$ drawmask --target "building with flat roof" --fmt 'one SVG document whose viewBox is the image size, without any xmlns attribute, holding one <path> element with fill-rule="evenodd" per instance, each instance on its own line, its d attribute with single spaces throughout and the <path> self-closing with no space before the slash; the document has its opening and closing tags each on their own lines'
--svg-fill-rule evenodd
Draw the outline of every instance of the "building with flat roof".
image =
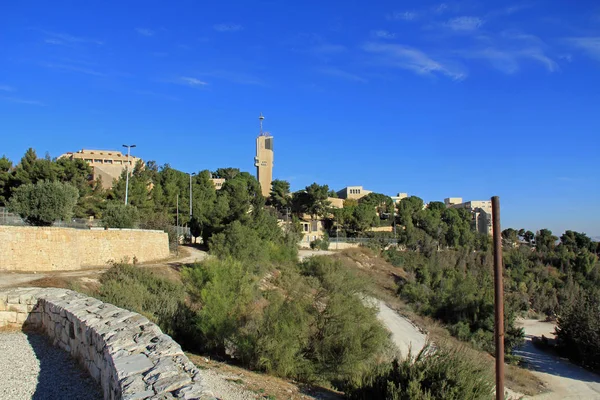
<svg viewBox="0 0 600 400">
<path fill-rule="evenodd" d="M 472 228 L 479 233 L 491 235 L 492 233 L 492 205 L 490 200 L 486 200 L 482 201 L 470 201 L 448 205 L 448 207 L 455 208 L 461 208 L 468 209 L 472 214 Z"/>
<path fill-rule="evenodd" d="M 214 186 L 216 190 L 220 190 L 225 182 L 226 180 L 223 178 L 212 178 L 210 179 Z"/>
<path fill-rule="evenodd" d="M 402 200 L 402 199 L 407 198 L 408 198 L 408 194 L 406 193 L 398 193 L 397 196 L 390 196 L 395 205 L 396 204 Z"/>
<path fill-rule="evenodd" d="M 349 186 L 342 189 L 337 192 L 338 197 L 342 199 L 352 199 L 357 200 L 363 197 L 372 192 L 373 191 L 366 190 L 361 186 Z"/>
<path fill-rule="evenodd" d="M 92 168 L 92 174 L 91 179 L 94 180 L 101 178 L 103 188 L 108 189 L 112 187 L 114 179 L 119 179 L 123 171 L 128 167 L 132 171 L 137 162 L 142 160 L 134 156 L 128 156 L 123 154 L 119 151 L 111 150 L 95 150 L 83 149 L 76 152 L 66 152 L 57 158 L 81 159 L 88 163 Z"/>
<path fill-rule="evenodd" d="M 259 135 L 256 139 L 256 155 L 254 159 L 257 170 L 257 179 L 260 183 L 263 196 L 268 197 L 270 193 L 273 176 L 273 161 L 274 157 L 273 144 L 273 137 L 267 132 L 263 132 L 263 122 L 264 118 L 261 113 L 259 118 L 260 122 L 260 131 Z"/>
<path fill-rule="evenodd" d="M 445 205 L 448 207 L 459 204 L 463 203 L 463 199 L 460 197 L 448 197 L 450 198 L 445 198 L 444 201 Z"/>
</svg>

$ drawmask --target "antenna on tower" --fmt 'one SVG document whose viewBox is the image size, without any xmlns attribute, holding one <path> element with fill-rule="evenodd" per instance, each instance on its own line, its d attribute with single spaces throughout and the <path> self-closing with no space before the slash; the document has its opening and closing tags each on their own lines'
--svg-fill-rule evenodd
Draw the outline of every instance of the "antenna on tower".
<svg viewBox="0 0 600 400">
<path fill-rule="evenodd" d="M 261 112 L 259 117 L 260 125 L 260 134 L 262 137 L 263 133 L 263 123 L 264 117 Z"/>
</svg>

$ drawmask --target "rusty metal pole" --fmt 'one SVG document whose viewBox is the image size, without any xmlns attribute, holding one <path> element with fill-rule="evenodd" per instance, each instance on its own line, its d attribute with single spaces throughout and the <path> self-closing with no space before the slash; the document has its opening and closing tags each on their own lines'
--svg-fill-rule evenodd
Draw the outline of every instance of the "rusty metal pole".
<svg viewBox="0 0 600 400">
<path fill-rule="evenodd" d="M 502 243 L 500 217 L 500 204 L 498 195 L 492 198 L 493 243 L 494 253 L 494 272 L 495 294 L 495 337 L 496 359 L 496 400 L 504 400 L 504 326 L 503 273 Z"/>
</svg>

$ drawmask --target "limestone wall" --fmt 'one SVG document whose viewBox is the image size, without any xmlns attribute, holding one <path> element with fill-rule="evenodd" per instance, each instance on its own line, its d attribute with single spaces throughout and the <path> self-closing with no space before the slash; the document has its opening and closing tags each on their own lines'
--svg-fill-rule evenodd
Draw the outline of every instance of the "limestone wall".
<svg viewBox="0 0 600 400">
<path fill-rule="evenodd" d="M 139 262 L 143 262 L 163 259 L 169 257 L 168 238 L 167 233 L 160 231 L 118 229 L 102 230 L 85 230 L 68 228 L 16 226 L 0 226 L 0 270 L 17 271 L 37 271 L 72 270 L 95 266 L 105 266 L 110 260 L 119 261 L 126 257 L 131 261 L 135 257 Z"/>
<path fill-rule="evenodd" d="M 179 345 L 146 318 L 140 315 L 69 290 L 52 288 L 20 288 L 0 291 L 0 327 L 7 326 L 40 329 L 58 346 L 68 352 L 84 366 L 90 374 L 102 387 L 105 399 L 215 399 L 202 384 L 201 373 L 184 354 Z"/>
</svg>

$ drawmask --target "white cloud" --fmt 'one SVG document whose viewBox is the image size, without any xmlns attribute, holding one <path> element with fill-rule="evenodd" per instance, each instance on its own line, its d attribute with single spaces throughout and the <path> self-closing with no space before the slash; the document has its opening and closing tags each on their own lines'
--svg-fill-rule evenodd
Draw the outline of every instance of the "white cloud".
<svg viewBox="0 0 600 400">
<path fill-rule="evenodd" d="M 549 72 L 555 72 L 559 70 L 558 64 L 544 53 L 542 49 L 533 47 L 528 48 L 510 49 L 499 49 L 495 47 L 489 47 L 479 50 L 471 50 L 460 52 L 464 58 L 479 59 L 486 60 L 496 69 L 506 74 L 514 74 L 520 70 L 520 65 L 523 60 L 533 61 L 543 65 Z"/>
<path fill-rule="evenodd" d="M 155 33 L 154 31 L 149 29 L 143 28 L 135 28 L 136 32 L 141 35 L 144 36 L 150 37 L 154 35 Z"/>
<path fill-rule="evenodd" d="M 213 29 L 217 31 L 218 32 L 235 32 L 243 30 L 243 26 L 242 26 L 238 24 L 228 23 L 225 23 L 221 24 L 217 24 L 213 26 Z"/>
<path fill-rule="evenodd" d="M 91 44 L 102 45 L 105 43 L 99 40 L 90 38 L 74 36 L 69 34 L 41 30 L 42 33 L 47 36 L 44 43 L 55 45 L 78 44 Z"/>
<path fill-rule="evenodd" d="M 586 53 L 591 57 L 600 60 L 600 37 L 578 37 L 576 38 L 571 38 L 567 39 L 567 42 L 572 45 L 572 46 L 584 51 Z"/>
<path fill-rule="evenodd" d="M 395 38 L 396 35 L 395 34 L 385 30 L 376 30 L 371 32 L 371 35 L 374 37 L 382 39 L 391 39 Z"/>
<path fill-rule="evenodd" d="M 323 68 L 318 70 L 318 72 L 328 75 L 340 78 L 351 81 L 363 83 L 369 82 L 364 78 L 358 75 L 336 68 Z"/>
<path fill-rule="evenodd" d="M 387 18 L 390 20 L 399 20 L 410 21 L 415 20 L 418 16 L 416 12 L 412 11 L 407 11 L 401 12 L 397 11 L 388 15 Z"/>
<path fill-rule="evenodd" d="M 445 26 L 455 31 L 461 31 L 463 32 L 474 31 L 481 27 L 484 22 L 481 18 L 477 17 L 465 16 L 453 18 L 445 22 Z"/>
<path fill-rule="evenodd" d="M 77 66 L 76 65 L 64 64 L 48 63 L 47 63 L 41 65 L 48 68 L 61 70 L 81 73 L 94 76 L 106 76 L 106 74 L 89 68 Z"/>
<path fill-rule="evenodd" d="M 13 87 L 6 85 L 0 85 L 0 91 L 11 92 L 15 90 Z"/>
<path fill-rule="evenodd" d="M 185 84 L 192 87 L 199 87 L 207 85 L 207 82 L 202 81 L 196 78 L 190 77 L 180 77 L 180 81 Z"/>
<path fill-rule="evenodd" d="M 433 8 L 434 13 L 439 14 L 441 14 L 447 11 L 448 11 L 449 7 L 446 3 L 441 3 Z"/>
<path fill-rule="evenodd" d="M 372 43 L 368 43 L 362 47 L 366 51 L 370 53 L 378 54 L 382 57 L 380 60 L 384 65 L 410 70 L 420 75 L 430 75 L 441 74 L 456 80 L 460 80 L 465 78 L 466 74 L 454 65 L 435 60 L 420 50 L 403 45 L 399 45 Z"/>
<path fill-rule="evenodd" d="M 44 106 L 45 104 L 39 101 L 35 100 L 21 99 L 23 98 L 8 97 L 0 96 L 0 100 L 18 104 L 33 105 L 40 106 Z"/>
</svg>

